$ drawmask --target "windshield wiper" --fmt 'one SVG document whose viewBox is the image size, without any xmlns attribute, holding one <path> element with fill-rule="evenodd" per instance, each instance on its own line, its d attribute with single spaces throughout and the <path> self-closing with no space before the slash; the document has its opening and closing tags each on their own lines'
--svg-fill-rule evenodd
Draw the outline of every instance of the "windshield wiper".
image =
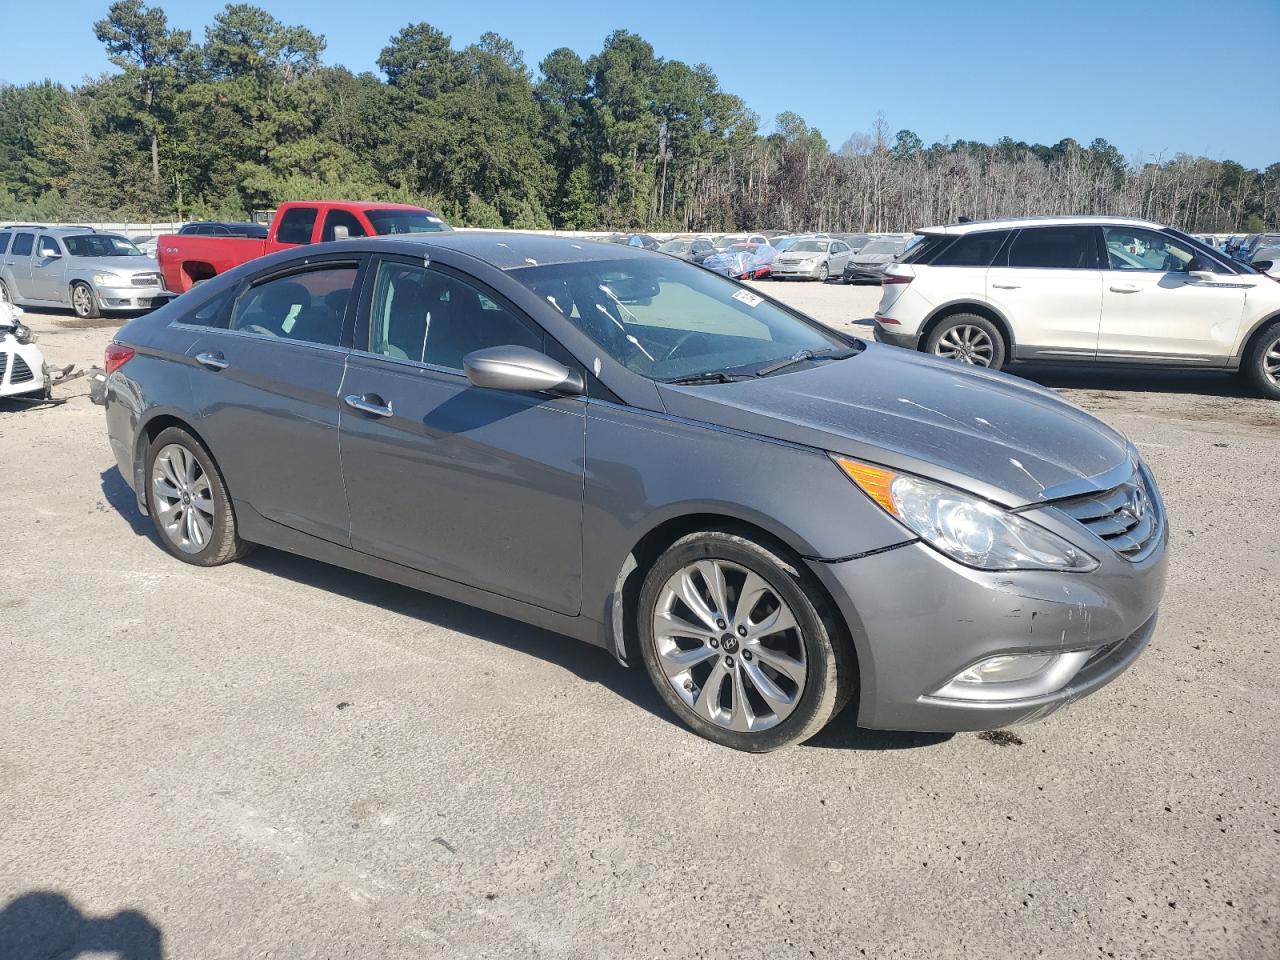
<svg viewBox="0 0 1280 960">
<path fill-rule="evenodd" d="M 775 362 L 757 370 L 754 375 L 759 377 L 768 375 L 806 361 L 821 359 L 843 359 L 852 355 L 854 351 L 842 351 L 834 349 L 819 351 L 804 349 L 789 357 Z"/>
<path fill-rule="evenodd" d="M 685 385 L 707 383 L 729 383 L 749 379 L 749 375 L 733 375 L 720 371 L 710 371 L 683 377 L 662 381 L 669 384 L 678 385 Z"/>
</svg>

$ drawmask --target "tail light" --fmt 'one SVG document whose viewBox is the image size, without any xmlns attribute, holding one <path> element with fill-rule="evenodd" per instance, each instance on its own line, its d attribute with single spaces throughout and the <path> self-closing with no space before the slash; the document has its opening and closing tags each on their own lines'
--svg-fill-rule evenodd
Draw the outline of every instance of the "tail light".
<svg viewBox="0 0 1280 960">
<path fill-rule="evenodd" d="M 135 356 L 135 350 L 131 347 L 113 342 L 107 345 L 104 355 L 104 366 L 106 374 L 109 375 L 121 367 Z"/>
<path fill-rule="evenodd" d="M 882 284 L 908 284 L 913 280 L 913 276 L 909 275 L 898 275 L 885 273 L 882 277 Z"/>
</svg>

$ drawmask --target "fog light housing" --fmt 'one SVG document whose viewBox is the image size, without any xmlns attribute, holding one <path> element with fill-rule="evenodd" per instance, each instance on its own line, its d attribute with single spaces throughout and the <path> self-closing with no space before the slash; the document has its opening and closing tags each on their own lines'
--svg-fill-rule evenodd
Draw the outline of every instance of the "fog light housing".
<svg viewBox="0 0 1280 960">
<path fill-rule="evenodd" d="M 1005 702 L 1045 696 L 1060 690 L 1070 682 L 1086 663 L 1092 650 L 1075 650 L 1059 652 L 992 655 L 965 668 L 928 696 L 935 698 L 987 702 Z"/>
<path fill-rule="evenodd" d="M 1049 666 L 1057 659 L 1057 655 L 1033 654 L 1003 655 L 991 657 L 971 666 L 956 676 L 952 682 L 971 684 L 979 684 L 1022 681 L 1033 677 Z"/>
</svg>

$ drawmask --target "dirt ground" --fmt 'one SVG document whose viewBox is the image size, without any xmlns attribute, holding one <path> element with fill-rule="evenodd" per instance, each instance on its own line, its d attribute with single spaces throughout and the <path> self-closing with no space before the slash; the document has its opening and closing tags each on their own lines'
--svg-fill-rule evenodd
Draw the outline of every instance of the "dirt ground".
<svg viewBox="0 0 1280 960">
<path fill-rule="evenodd" d="M 991 738 L 858 732 L 845 716 L 811 743 L 766 757 L 732 753 L 696 738 L 672 722 L 642 672 L 622 669 L 604 652 L 500 617 L 271 550 L 211 571 L 184 566 L 160 551 L 116 469 L 84 379 L 58 390 L 63 406 L 0 411 L 0 958 L 71 957 L 81 950 L 139 958 L 704 957 L 1131 957 L 1257 959 L 1280 957 L 1280 539 L 1280 410 L 1226 375 L 1024 370 L 1129 434 L 1149 460 L 1167 501 L 1172 532 L 1170 581 L 1159 630 L 1148 652 L 1117 682 L 1046 721 Z M 762 287 L 825 320 L 867 334 L 877 288 L 773 282 Z M 78 322 L 69 315 L 28 315 L 50 363 L 97 363 L 118 321 Z"/>
</svg>

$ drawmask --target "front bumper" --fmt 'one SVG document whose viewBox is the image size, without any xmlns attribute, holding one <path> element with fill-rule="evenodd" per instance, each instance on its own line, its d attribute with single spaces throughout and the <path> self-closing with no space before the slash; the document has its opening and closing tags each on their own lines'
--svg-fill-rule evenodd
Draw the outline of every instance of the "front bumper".
<svg viewBox="0 0 1280 960">
<path fill-rule="evenodd" d="M 20 344 L 10 335 L 0 332 L 0 398 L 42 393 L 49 384 L 41 352 L 32 344 Z"/>
<path fill-rule="evenodd" d="M 173 294 L 157 284 L 144 287 L 122 285 L 109 287 L 99 286 L 96 289 L 100 309 L 104 311 L 151 309 L 163 305 L 173 298 Z"/>
<path fill-rule="evenodd" d="M 1112 551 L 1091 574 L 1041 571 L 983 572 L 959 565 L 919 541 L 864 558 L 838 562 L 809 561 L 843 612 L 858 655 L 861 680 L 858 725 L 871 728 L 945 732 L 987 729 L 1041 719 L 1112 681 L 1136 660 L 1152 636 L 1165 583 L 1167 524 L 1157 548 L 1142 562 L 1132 563 Z M 1045 671 L 1047 687 L 1016 684 L 985 686 L 981 694 L 939 695 L 959 673 L 988 658 L 1020 654 L 1056 655 L 1058 664 L 1071 664 L 1069 673 Z"/>
<path fill-rule="evenodd" d="M 775 260 L 771 267 L 771 275 L 775 278 L 792 278 L 813 279 L 817 277 L 821 262 L 811 266 L 803 265 L 794 265 L 780 264 Z"/>
<path fill-rule="evenodd" d="M 842 276 L 847 280 L 864 280 L 881 282 L 883 278 L 883 265 L 862 267 L 851 264 L 845 266 Z"/>
</svg>

